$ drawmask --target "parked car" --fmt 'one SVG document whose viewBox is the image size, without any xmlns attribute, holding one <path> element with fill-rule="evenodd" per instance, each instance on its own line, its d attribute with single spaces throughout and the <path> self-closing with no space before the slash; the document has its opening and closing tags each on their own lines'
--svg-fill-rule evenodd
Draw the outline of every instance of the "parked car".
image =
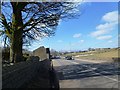
<svg viewBox="0 0 120 90">
<path fill-rule="evenodd" d="M 65 59 L 70 60 L 74 60 L 72 56 L 66 56 Z"/>
</svg>

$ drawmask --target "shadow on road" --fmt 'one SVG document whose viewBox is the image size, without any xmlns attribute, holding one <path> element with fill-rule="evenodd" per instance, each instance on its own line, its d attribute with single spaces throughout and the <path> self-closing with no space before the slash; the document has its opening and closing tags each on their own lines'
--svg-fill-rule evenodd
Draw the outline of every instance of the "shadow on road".
<svg viewBox="0 0 120 90">
<path fill-rule="evenodd" d="M 59 80 L 75 79 L 79 79 L 84 78 L 98 76 L 105 76 L 116 75 L 120 75 L 120 68 L 118 68 L 118 65 L 114 63 L 102 63 L 98 64 L 84 64 L 70 65 L 55 67 L 56 70 L 59 77 Z"/>
</svg>

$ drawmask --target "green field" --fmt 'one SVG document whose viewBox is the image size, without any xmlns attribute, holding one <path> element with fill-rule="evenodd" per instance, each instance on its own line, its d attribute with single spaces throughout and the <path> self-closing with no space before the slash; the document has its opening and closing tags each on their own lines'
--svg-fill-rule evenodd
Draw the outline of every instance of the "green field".
<svg viewBox="0 0 120 90">
<path fill-rule="evenodd" d="M 105 50 L 100 50 L 90 51 L 84 52 L 74 53 L 68 54 L 66 55 L 71 55 L 75 57 L 76 58 L 83 59 L 96 60 L 110 60 L 110 61 L 114 59 L 112 58 L 120 58 L 120 55 L 117 55 L 120 53 L 118 53 L 120 50 L 120 49 L 103 49 Z"/>
</svg>

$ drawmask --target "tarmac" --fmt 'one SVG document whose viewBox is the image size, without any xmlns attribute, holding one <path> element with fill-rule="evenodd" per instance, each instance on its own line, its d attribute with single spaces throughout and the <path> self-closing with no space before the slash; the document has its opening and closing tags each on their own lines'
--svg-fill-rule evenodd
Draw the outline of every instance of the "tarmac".
<svg viewBox="0 0 120 90">
<path fill-rule="evenodd" d="M 57 60 L 53 60 L 53 63 L 54 67 L 58 73 L 59 77 L 59 81 L 61 90 L 64 88 L 82 88 L 80 89 L 87 88 L 99 88 L 97 89 L 102 88 L 106 88 L 111 90 L 114 89 L 119 89 L 119 85 L 120 83 L 119 78 L 120 72 L 120 68 L 118 68 L 114 63 L 110 63 L 102 62 L 104 63 L 94 62 L 92 60 L 92 62 L 85 60 L 87 61 L 81 60 L 69 60 L 59 59 L 55 59 Z"/>
</svg>

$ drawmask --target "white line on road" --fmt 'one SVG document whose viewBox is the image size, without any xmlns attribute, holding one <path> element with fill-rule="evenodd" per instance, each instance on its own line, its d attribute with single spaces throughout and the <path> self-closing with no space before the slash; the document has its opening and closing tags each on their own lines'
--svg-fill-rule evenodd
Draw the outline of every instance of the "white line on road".
<svg viewBox="0 0 120 90">
<path fill-rule="evenodd" d="M 79 63 L 72 61 L 68 61 L 70 60 L 66 61 L 69 62 L 73 64 L 79 64 Z"/>
<path fill-rule="evenodd" d="M 120 81 L 119 81 L 115 79 L 107 77 L 109 76 L 104 76 L 100 73 L 97 73 L 93 71 L 93 72 L 102 76 L 108 79 L 112 80 L 116 82 L 120 82 Z M 87 67 L 89 66 L 84 65 L 82 66 Z M 95 69 L 93 69 L 93 70 L 94 70 Z M 89 67 L 89 68 L 90 68 L 90 67 Z M 92 69 L 92 68 L 91 68 L 91 69 Z"/>
<path fill-rule="evenodd" d="M 91 68 L 85 65 L 81 65 L 90 69 L 89 71 L 91 71 L 91 69 L 93 73 L 94 72 L 96 74 L 98 74 L 108 79 L 112 80 L 116 82 L 120 82 L 120 81 L 119 81 L 115 79 L 107 77 L 109 76 L 104 76 L 100 73 L 97 73 L 93 71 L 94 70 L 97 68 Z M 79 64 L 79 63 L 72 61 L 68 61 L 75 64 Z M 85 72 L 87 71 L 82 71 Z M 107 71 L 106 73 L 108 73 Z M 105 72 L 105 71 L 104 70 L 104 72 Z M 72 76 L 73 76 L 73 75 L 72 74 Z M 75 75 L 74 74 L 74 76 L 75 76 Z"/>
<path fill-rule="evenodd" d="M 59 66 L 66 65 L 70 65 L 70 63 L 73 64 L 81 64 L 79 63 L 78 63 L 73 60 L 74 61 L 64 60 L 56 60 L 60 62 L 58 63 L 62 65 Z M 92 70 L 95 70 L 97 68 L 93 68 L 86 66 L 88 65 L 83 65 L 82 63 L 82 66 L 89 68 L 91 70 L 93 71 L 91 72 L 95 72 L 93 73 L 98 74 L 108 79 L 112 80 L 116 82 L 120 82 L 120 81 L 117 80 L 109 77 L 108 76 L 104 76 L 100 73 L 97 73 Z M 63 61 L 67 61 L 65 62 L 63 64 Z M 75 74 L 74 76 L 76 76 Z M 106 71 L 106 73 L 107 73 L 107 72 Z M 73 75 L 72 74 L 72 76 L 73 76 Z"/>
</svg>

